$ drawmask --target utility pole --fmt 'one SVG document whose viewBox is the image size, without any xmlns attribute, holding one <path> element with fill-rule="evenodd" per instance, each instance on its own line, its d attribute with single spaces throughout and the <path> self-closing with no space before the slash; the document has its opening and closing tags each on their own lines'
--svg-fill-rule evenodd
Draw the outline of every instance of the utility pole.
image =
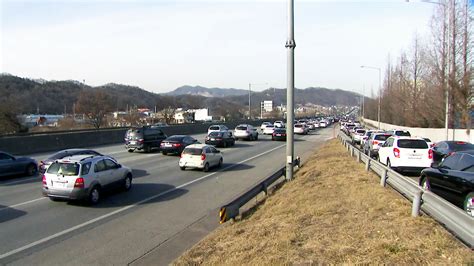
<svg viewBox="0 0 474 266">
<path fill-rule="evenodd" d="M 249 115 L 248 117 L 250 121 L 251 117 L 251 83 L 249 83 L 249 94 L 248 99 L 249 111 Z"/>
<path fill-rule="evenodd" d="M 294 38 L 294 0 L 288 0 L 288 38 L 285 46 L 287 49 L 287 124 L 286 122 L 287 127 L 286 130 L 287 134 L 286 157 L 286 180 L 293 180 L 294 146 L 294 51 L 296 46 Z"/>
</svg>

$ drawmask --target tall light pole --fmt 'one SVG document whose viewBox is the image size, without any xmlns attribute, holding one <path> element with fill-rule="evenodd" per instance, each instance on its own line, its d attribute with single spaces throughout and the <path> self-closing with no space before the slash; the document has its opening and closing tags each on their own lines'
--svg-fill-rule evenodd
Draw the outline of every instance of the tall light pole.
<svg viewBox="0 0 474 266">
<path fill-rule="evenodd" d="M 381 103 L 381 68 L 377 67 L 370 66 L 366 66 L 362 65 L 361 68 L 371 69 L 378 70 L 379 78 L 379 83 L 378 100 L 378 115 L 377 113 L 378 119 L 378 128 L 380 131 L 380 121 Z"/>
<path fill-rule="evenodd" d="M 294 51 L 296 46 L 294 38 L 294 0 L 288 0 L 288 37 L 285 46 L 287 49 L 287 124 L 286 122 L 287 127 L 286 130 L 287 134 L 286 151 L 286 180 L 293 180 L 294 146 Z"/>
<path fill-rule="evenodd" d="M 447 78 L 445 90 L 445 120 L 446 140 L 450 139 L 449 138 L 449 84 L 450 74 L 449 76 L 450 68 L 450 42 L 449 38 L 451 25 L 451 21 L 449 11 L 449 7 L 443 0 L 439 1 L 421 0 L 421 2 L 439 5 L 443 7 L 443 19 L 445 20 L 447 16 L 448 21 L 447 26 L 447 37 L 444 29 L 445 21 L 443 23 L 443 47 L 445 42 L 447 39 L 447 46 L 446 53 L 447 61 L 446 66 L 447 64 L 447 69 L 446 74 Z M 451 0 L 448 0 L 448 4 L 451 3 Z M 409 0 L 406 1 L 409 2 Z M 453 10 L 454 13 L 454 7 Z"/>
</svg>

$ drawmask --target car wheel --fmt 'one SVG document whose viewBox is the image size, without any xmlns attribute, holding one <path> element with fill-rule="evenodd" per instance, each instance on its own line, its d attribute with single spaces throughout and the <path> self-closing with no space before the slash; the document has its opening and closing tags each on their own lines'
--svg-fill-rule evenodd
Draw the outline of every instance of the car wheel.
<svg viewBox="0 0 474 266">
<path fill-rule="evenodd" d="M 127 175 L 124 180 L 124 183 L 123 188 L 125 191 L 129 191 L 131 189 L 132 185 L 132 176 L 131 174 L 127 174 Z"/>
<path fill-rule="evenodd" d="M 223 162 L 223 158 L 220 158 L 218 165 L 218 167 L 222 167 Z"/>
<path fill-rule="evenodd" d="M 94 186 L 91 190 L 88 196 L 88 203 L 92 205 L 93 205 L 97 204 L 100 200 L 100 188 L 98 186 Z"/>
<path fill-rule="evenodd" d="M 255 139 L 256 140 L 258 140 L 258 134 L 257 132 Z"/>
<path fill-rule="evenodd" d="M 149 146 L 145 146 L 144 148 L 144 152 L 147 153 L 148 153 L 152 150 L 151 149 Z"/>
<path fill-rule="evenodd" d="M 232 146 L 236 145 L 235 144 L 235 140 L 232 140 L 231 145 Z"/>
<path fill-rule="evenodd" d="M 223 143 L 223 148 L 226 148 L 227 146 L 227 142 L 225 140 Z"/>
<path fill-rule="evenodd" d="M 183 172 L 186 168 L 185 166 L 180 166 L 180 168 Z"/>
<path fill-rule="evenodd" d="M 25 172 L 27 176 L 31 176 L 35 174 L 37 172 L 37 168 L 35 164 L 29 164 L 26 168 Z"/>
<path fill-rule="evenodd" d="M 391 167 L 391 163 L 389 159 L 387 159 L 387 163 L 386 164 L 389 169 L 393 168 Z M 379 160 L 380 160 L 380 159 L 379 158 Z"/>
<path fill-rule="evenodd" d="M 204 166 L 203 170 L 204 172 L 208 172 L 209 170 L 209 163 L 206 163 Z"/>
<path fill-rule="evenodd" d="M 163 151 L 162 152 L 163 155 L 167 155 L 167 152 Z"/>
<path fill-rule="evenodd" d="M 466 197 L 464 201 L 464 210 L 466 211 L 469 216 L 474 217 L 474 192 L 470 192 Z"/>
<path fill-rule="evenodd" d="M 432 190 L 430 188 L 430 185 L 428 179 L 425 177 L 423 177 L 421 182 L 421 186 L 424 190 L 428 191 Z"/>
<path fill-rule="evenodd" d="M 132 149 L 128 149 L 129 154 L 130 153 L 134 152 L 134 150 Z"/>
</svg>

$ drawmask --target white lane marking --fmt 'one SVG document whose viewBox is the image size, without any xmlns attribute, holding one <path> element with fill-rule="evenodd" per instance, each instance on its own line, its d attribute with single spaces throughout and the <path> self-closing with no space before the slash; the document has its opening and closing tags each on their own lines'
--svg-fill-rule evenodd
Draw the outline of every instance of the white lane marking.
<svg viewBox="0 0 474 266">
<path fill-rule="evenodd" d="M 136 203 L 122 208 L 109 213 L 90 220 L 81 224 L 74 226 L 70 228 L 49 236 L 36 241 L 21 247 L 10 251 L 0 255 L 0 260 L 28 249 L 44 243 L 53 239 L 64 235 L 89 225 L 130 209 L 139 205 L 177 190 L 207 178 L 221 172 L 231 168 L 236 167 L 241 164 L 259 157 L 285 146 L 287 144 L 283 144 L 274 148 L 239 162 L 237 164 L 226 167 L 219 171 L 215 172 L 209 174 L 189 182 L 183 184 L 165 191 L 156 195 L 146 198 Z"/>
<path fill-rule="evenodd" d="M 24 202 L 9 206 L 8 206 L 1 208 L 0 207 L 0 211 L 10 208 L 13 208 L 24 205 L 38 201 L 45 199 L 45 197 L 41 197 L 43 198 L 39 198 Z"/>
<path fill-rule="evenodd" d="M 2 186 L 14 184 L 30 181 L 36 179 L 40 180 L 40 179 L 37 175 L 36 177 L 26 178 L 28 179 L 23 179 L 15 181 L 10 182 L 0 183 L 0 186 Z"/>
</svg>

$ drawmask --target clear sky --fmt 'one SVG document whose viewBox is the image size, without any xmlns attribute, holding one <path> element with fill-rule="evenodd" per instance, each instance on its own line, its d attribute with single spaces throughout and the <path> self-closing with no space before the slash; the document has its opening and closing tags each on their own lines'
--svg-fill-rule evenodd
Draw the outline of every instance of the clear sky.
<svg viewBox="0 0 474 266">
<path fill-rule="evenodd" d="M 278 0 L 271 1 L 183 0 L 118 1 L 90 0 L 51 1 L 33 0 L 27 1 L 1 0 L 0 71 L 27 78 L 43 78 L 49 80 L 79 80 L 95 86 L 112 82 L 137 86 L 153 92 L 167 92 L 183 85 L 247 89 L 249 83 L 264 84 L 251 87 L 256 90 L 262 90 L 268 87 L 286 88 L 286 74 L 287 2 Z M 389 56 L 393 59 L 397 58 L 403 49 L 409 49 L 416 33 L 425 39 L 430 36 L 429 28 L 431 16 L 436 6 L 415 0 L 408 2 L 404 0 L 353 1 L 345 0 L 307 1 L 295 0 L 295 87 L 300 88 L 319 86 L 361 92 L 364 85 L 368 96 L 372 86 L 376 92 L 378 84 L 377 70 L 361 69 L 360 64 L 384 68 Z"/>
</svg>

